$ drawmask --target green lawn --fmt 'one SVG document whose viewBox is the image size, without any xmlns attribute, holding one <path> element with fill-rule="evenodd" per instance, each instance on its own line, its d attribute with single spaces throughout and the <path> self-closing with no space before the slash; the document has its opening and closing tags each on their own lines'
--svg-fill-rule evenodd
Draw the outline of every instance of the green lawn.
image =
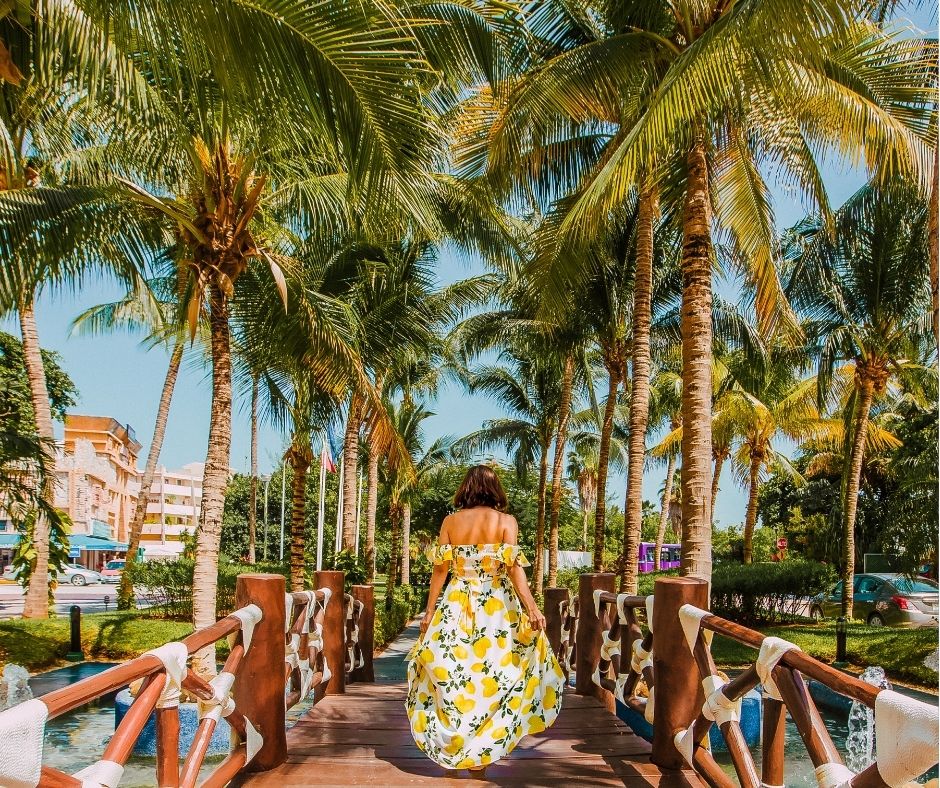
<svg viewBox="0 0 940 788">
<path fill-rule="evenodd" d="M 850 668 L 860 671 L 869 666 L 882 666 L 890 679 L 916 685 L 936 692 L 938 675 L 923 664 L 926 657 L 937 648 L 937 630 L 931 628 L 911 630 L 885 627 L 875 628 L 862 625 L 849 626 L 847 637 L 847 656 Z M 761 630 L 762 634 L 777 636 L 797 644 L 803 651 L 829 664 L 835 659 L 835 623 L 823 623 L 816 625 L 803 624 L 768 627 Z M 758 652 L 729 639 L 717 635 L 711 648 L 716 662 L 719 666 L 738 667 L 753 663 Z"/>
<path fill-rule="evenodd" d="M 125 660 L 170 641 L 184 637 L 192 631 L 192 624 L 151 617 L 136 611 L 87 614 L 82 616 L 82 648 L 87 659 L 114 660 Z M 45 620 L 10 619 L 0 621 L 0 664 L 15 663 L 34 671 L 53 666 L 63 660 L 68 652 L 70 625 L 68 616 L 59 616 Z"/>
</svg>

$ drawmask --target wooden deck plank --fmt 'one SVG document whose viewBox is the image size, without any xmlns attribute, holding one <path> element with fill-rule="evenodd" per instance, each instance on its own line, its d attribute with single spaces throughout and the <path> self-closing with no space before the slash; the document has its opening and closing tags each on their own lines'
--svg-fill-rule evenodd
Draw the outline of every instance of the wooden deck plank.
<svg viewBox="0 0 940 788">
<path fill-rule="evenodd" d="M 270 772 L 242 778 L 241 785 L 281 787 L 304 786 L 390 786 L 433 785 L 443 788 L 502 785 L 511 786 L 661 786 L 665 788 L 697 788 L 703 784 L 690 772 L 664 774 L 648 760 L 650 746 L 593 698 L 566 693 L 562 712 L 556 724 L 540 735 L 524 738 L 510 756 L 487 768 L 485 779 L 473 779 L 465 772 L 447 771 L 430 760 L 416 747 L 410 735 L 404 707 L 405 691 L 403 684 L 350 685 L 345 695 L 329 696 L 303 717 L 288 733 L 288 762 Z"/>
</svg>

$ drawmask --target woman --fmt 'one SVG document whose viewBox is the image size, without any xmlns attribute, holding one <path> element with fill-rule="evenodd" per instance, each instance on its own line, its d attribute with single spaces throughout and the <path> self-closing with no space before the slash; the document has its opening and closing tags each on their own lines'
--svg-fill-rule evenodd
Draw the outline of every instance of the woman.
<svg viewBox="0 0 940 788">
<path fill-rule="evenodd" d="M 504 513 L 508 500 L 494 471 L 486 466 L 471 467 L 455 496 L 456 513 L 448 516 L 442 524 L 438 545 L 428 553 L 433 565 L 427 611 L 421 623 L 421 637 L 409 656 L 407 709 L 416 745 L 444 768 L 480 770 L 511 752 L 523 736 L 540 732 L 555 722 L 561 706 L 564 677 L 544 634 L 545 620 L 529 590 L 523 567 L 529 565 L 517 546 L 518 528 L 515 518 Z M 444 590 L 449 569 L 452 577 Z"/>
</svg>

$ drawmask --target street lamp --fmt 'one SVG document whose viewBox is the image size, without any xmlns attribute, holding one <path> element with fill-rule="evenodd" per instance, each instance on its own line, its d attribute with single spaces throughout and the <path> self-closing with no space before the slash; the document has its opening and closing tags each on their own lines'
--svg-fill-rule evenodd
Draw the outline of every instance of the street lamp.
<svg viewBox="0 0 940 788">
<path fill-rule="evenodd" d="M 268 489 L 271 478 L 271 474 L 265 474 L 260 477 L 265 485 L 263 518 L 264 530 L 263 560 L 267 562 L 268 540 Z"/>
</svg>

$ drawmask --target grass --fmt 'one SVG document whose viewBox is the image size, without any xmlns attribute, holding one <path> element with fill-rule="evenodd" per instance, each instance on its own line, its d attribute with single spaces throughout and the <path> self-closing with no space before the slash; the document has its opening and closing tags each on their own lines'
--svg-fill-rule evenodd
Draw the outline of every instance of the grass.
<svg viewBox="0 0 940 788">
<path fill-rule="evenodd" d="M 134 610 L 117 612 L 86 614 L 82 616 L 82 646 L 86 659 L 119 660 L 130 659 L 167 642 L 185 637 L 192 631 L 191 623 L 155 618 Z M 0 664 L 13 663 L 22 665 L 32 672 L 55 666 L 65 659 L 69 649 L 70 621 L 66 615 L 43 620 L 13 619 L 0 621 Z"/>
<path fill-rule="evenodd" d="M 853 625 L 847 631 L 847 659 L 850 667 L 860 671 L 869 666 L 881 665 L 890 679 L 914 685 L 937 692 L 937 673 L 924 665 L 924 659 L 937 648 L 937 629 L 907 629 Z M 793 642 L 809 655 L 829 664 L 836 659 L 835 623 L 784 625 L 762 628 L 760 632 L 766 636 L 773 635 Z M 745 666 L 754 662 L 757 651 L 722 636 L 716 636 L 712 645 L 712 652 L 718 665 L 730 667 Z"/>
</svg>

